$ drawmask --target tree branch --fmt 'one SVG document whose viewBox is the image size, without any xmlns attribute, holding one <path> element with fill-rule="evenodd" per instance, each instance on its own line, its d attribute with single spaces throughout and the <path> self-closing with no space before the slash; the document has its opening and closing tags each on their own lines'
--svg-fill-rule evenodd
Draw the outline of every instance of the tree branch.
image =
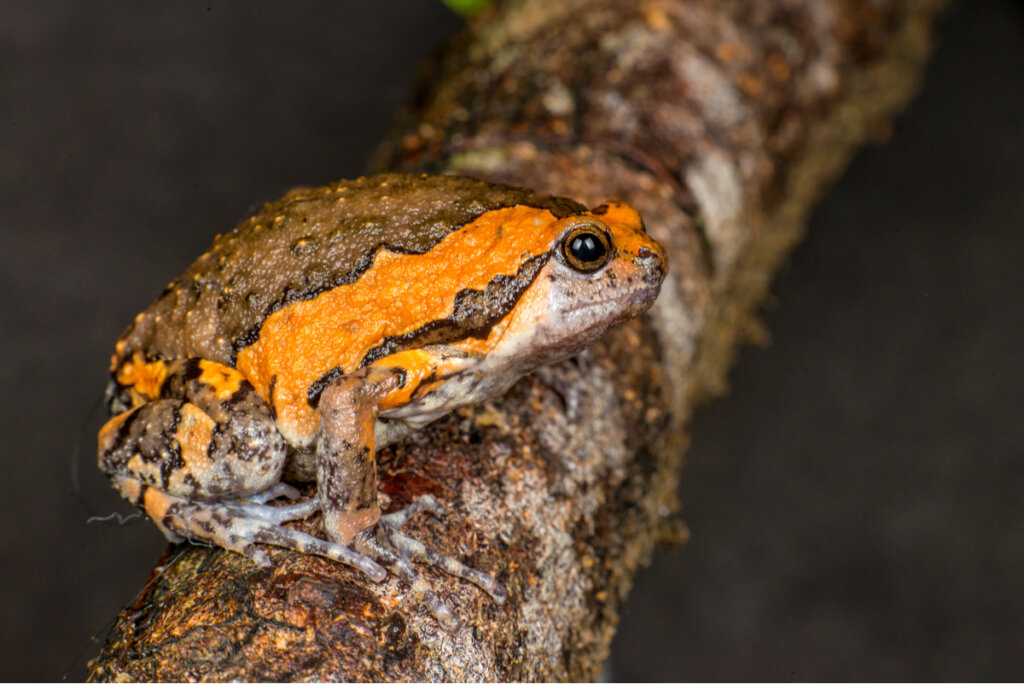
<svg viewBox="0 0 1024 684">
<path fill-rule="evenodd" d="M 396 508 L 427 492 L 448 503 L 447 516 L 413 522 L 413 532 L 439 550 L 498 576 L 511 595 L 502 607 L 465 582 L 430 575 L 466 623 L 456 634 L 444 632 L 394 578 L 379 586 L 332 562 L 270 548 L 273 567 L 259 570 L 238 554 L 187 546 L 120 616 L 102 653 L 91 665 L 91 679 L 590 680 L 600 673 L 635 570 L 648 561 L 656 543 L 685 536 L 673 517 L 687 421 L 698 399 L 721 391 L 737 343 L 760 334 L 753 312 L 785 252 L 798 238 L 813 200 L 844 167 L 853 151 L 909 98 L 927 54 L 930 29 L 943 0 L 811 0 L 714 2 L 701 0 L 528 1 L 499 3 L 471 22 L 435 61 L 395 133 L 379 152 L 375 165 L 393 170 L 458 172 L 572 196 L 592 205 L 618 197 L 639 207 L 652 234 L 670 251 L 670 275 L 651 314 L 618 329 L 584 355 L 527 378 L 500 400 L 452 415 L 379 454 L 382 487 Z"/>
</svg>

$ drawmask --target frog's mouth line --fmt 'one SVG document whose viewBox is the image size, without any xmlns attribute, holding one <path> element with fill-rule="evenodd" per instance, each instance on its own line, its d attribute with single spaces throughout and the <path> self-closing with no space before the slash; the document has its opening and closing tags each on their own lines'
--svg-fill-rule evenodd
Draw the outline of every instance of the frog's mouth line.
<svg viewBox="0 0 1024 684">
<path fill-rule="evenodd" d="M 661 283 L 657 285 L 638 289 L 616 297 L 594 301 L 587 302 L 573 306 L 565 310 L 564 313 L 568 314 L 594 307 L 625 302 L 633 305 L 637 305 L 647 301 L 652 302 L 657 296 L 660 291 Z"/>
</svg>

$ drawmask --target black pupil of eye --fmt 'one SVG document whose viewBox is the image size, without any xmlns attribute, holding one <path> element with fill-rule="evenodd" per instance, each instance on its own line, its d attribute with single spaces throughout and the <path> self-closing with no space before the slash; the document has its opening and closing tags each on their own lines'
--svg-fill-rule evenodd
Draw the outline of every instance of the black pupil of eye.
<svg viewBox="0 0 1024 684">
<path fill-rule="evenodd" d="M 569 251 L 573 257 L 586 264 L 592 263 L 601 260 L 605 255 L 607 250 L 603 242 L 596 235 L 589 233 L 583 233 L 572 238 L 569 245 Z"/>
</svg>

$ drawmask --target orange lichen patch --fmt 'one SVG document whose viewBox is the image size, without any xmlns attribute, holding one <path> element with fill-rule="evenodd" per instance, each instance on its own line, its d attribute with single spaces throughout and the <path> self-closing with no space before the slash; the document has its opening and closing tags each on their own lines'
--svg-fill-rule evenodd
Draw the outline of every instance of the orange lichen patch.
<svg viewBox="0 0 1024 684">
<path fill-rule="evenodd" d="M 286 434 L 302 426 L 310 428 L 307 388 L 330 369 L 340 366 L 345 373 L 355 370 L 367 352 L 389 336 L 401 336 L 452 314 L 456 293 L 468 288 L 482 291 L 495 277 L 514 275 L 524 261 L 549 249 L 561 230 L 558 220 L 548 211 L 525 206 L 517 206 L 487 212 L 472 223 L 452 232 L 425 254 L 398 254 L 383 250 L 377 254 L 373 266 L 355 282 L 332 289 L 311 300 L 290 303 L 266 319 L 256 342 L 239 353 L 236 366 L 266 399 L 272 378 L 277 375 L 274 400 L 278 423 Z"/>
<path fill-rule="evenodd" d="M 750 96 L 755 97 L 762 95 L 765 89 L 765 85 L 759 78 L 752 74 L 747 72 L 742 72 L 736 78 L 737 85 L 743 92 Z"/>
<path fill-rule="evenodd" d="M 201 370 L 200 381 L 214 389 L 217 400 L 225 401 L 238 391 L 245 378 L 239 371 L 219 363 L 205 360 L 200 360 L 199 365 Z"/>
<path fill-rule="evenodd" d="M 180 446 L 180 452 L 186 466 L 173 474 L 169 481 L 168 491 L 173 494 L 187 495 L 191 490 L 183 484 L 185 475 L 190 474 L 199 482 L 208 481 L 212 464 L 207 452 L 216 424 L 202 409 L 191 403 L 185 403 L 180 410 L 180 421 L 175 436 Z"/>
<path fill-rule="evenodd" d="M 781 82 L 788 81 L 792 74 L 792 71 L 786 59 L 781 54 L 773 54 L 768 57 L 766 63 L 770 73 L 775 80 Z"/>
<path fill-rule="evenodd" d="M 650 3 L 645 3 L 641 9 L 645 21 L 650 28 L 655 31 L 661 33 L 665 33 L 672 29 L 672 23 L 667 14 L 662 8 Z"/>
<path fill-rule="evenodd" d="M 160 397 L 160 389 L 168 374 L 166 363 L 160 360 L 148 362 L 140 352 L 135 352 L 130 360 L 124 362 L 116 371 L 115 379 L 119 384 L 130 387 L 140 394 L 152 400 Z"/>
</svg>

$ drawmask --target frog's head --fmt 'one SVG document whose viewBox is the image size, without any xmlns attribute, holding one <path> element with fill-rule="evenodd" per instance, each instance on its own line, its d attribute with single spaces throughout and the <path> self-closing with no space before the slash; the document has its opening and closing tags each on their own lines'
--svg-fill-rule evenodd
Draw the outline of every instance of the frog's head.
<svg viewBox="0 0 1024 684">
<path fill-rule="evenodd" d="M 611 326 L 632 318 L 647 310 L 656 299 L 667 268 L 667 260 L 663 246 L 646 234 L 640 215 L 626 203 L 608 202 L 592 210 L 560 219 L 555 226 L 548 259 L 519 300 L 494 352 L 505 357 L 529 356 L 529 363 L 543 364 L 571 356 L 587 346 Z"/>
</svg>

